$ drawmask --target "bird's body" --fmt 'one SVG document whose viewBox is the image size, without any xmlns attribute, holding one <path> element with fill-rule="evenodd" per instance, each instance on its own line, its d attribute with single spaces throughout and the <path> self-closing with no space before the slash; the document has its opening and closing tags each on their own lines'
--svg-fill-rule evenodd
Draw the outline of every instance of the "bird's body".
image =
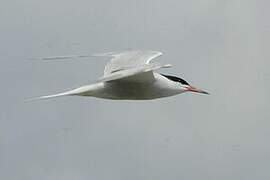
<svg viewBox="0 0 270 180">
<path fill-rule="evenodd" d="M 179 77 L 164 75 L 153 71 L 157 69 L 172 66 L 167 64 L 154 63 L 150 63 L 151 60 L 161 55 L 162 53 L 154 51 L 127 51 L 129 52 L 117 53 L 109 53 L 98 55 L 99 56 L 108 56 L 113 58 L 106 66 L 104 72 L 104 76 L 97 82 L 93 84 L 80 87 L 76 89 L 62 93 L 52 95 L 39 97 L 43 99 L 47 98 L 70 95 L 75 96 L 88 96 L 107 99 L 120 100 L 147 100 L 171 96 L 183 93 L 189 91 L 197 92 L 207 94 L 206 92 L 191 86 L 184 80 Z"/>
<path fill-rule="evenodd" d="M 119 81 L 113 82 L 101 82 L 95 83 L 91 85 L 85 86 L 74 90 L 73 95 L 86 96 L 90 96 L 107 99 L 122 100 L 146 100 L 172 96 L 180 93 L 177 87 L 177 83 L 172 81 L 168 79 L 164 76 L 158 73 L 152 73 L 155 79 L 152 83 L 140 82 Z"/>
</svg>

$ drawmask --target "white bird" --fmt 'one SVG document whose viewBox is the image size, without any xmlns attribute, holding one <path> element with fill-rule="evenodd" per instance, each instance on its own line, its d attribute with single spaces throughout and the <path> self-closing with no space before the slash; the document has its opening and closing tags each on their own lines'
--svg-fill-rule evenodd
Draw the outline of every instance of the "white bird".
<svg viewBox="0 0 270 180">
<path fill-rule="evenodd" d="M 104 74 L 96 83 L 80 87 L 72 90 L 57 94 L 39 97 L 38 99 L 43 99 L 64 96 L 89 96 L 99 98 L 118 100 L 147 100 L 171 96 L 187 92 L 194 92 L 208 94 L 207 92 L 192 86 L 185 80 L 175 76 L 166 75 L 155 72 L 157 69 L 171 67 L 171 64 L 152 63 L 152 60 L 162 55 L 162 53 L 157 51 L 125 51 L 127 52 L 115 53 L 107 53 L 95 55 L 96 56 L 101 56 L 110 57 L 111 59 L 105 67 Z M 77 57 L 89 57 L 84 55 L 82 56 L 63 56 L 42 58 L 43 60 L 66 59 Z"/>
</svg>

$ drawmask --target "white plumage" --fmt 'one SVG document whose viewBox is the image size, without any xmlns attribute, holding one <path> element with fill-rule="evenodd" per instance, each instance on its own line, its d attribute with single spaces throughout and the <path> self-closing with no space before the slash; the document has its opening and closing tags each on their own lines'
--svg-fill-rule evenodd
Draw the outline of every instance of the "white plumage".
<svg viewBox="0 0 270 180">
<path fill-rule="evenodd" d="M 90 96 L 99 98 L 124 100 L 142 100 L 153 99 L 175 95 L 189 91 L 207 94 L 209 93 L 206 92 L 191 86 L 184 80 L 175 76 L 163 75 L 155 72 L 156 69 L 171 67 L 171 64 L 152 63 L 152 60 L 162 55 L 162 53 L 157 51 L 125 51 L 127 52 L 97 54 L 93 56 L 101 56 L 110 57 L 111 59 L 106 65 L 104 71 L 104 75 L 94 84 L 83 86 L 73 90 L 53 95 L 38 97 L 41 99 L 72 95 L 81 96 Z M 43 60 L 66 59 L 77 57 L 90 57 L 86 55 L 81 55 L 77 56 L 65 56 L 41 58 Z"/>
</svg>

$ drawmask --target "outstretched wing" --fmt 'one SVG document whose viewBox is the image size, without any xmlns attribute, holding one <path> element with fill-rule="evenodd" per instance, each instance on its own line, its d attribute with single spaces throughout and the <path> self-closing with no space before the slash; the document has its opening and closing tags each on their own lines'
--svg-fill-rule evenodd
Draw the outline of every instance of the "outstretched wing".
<svg viewBox="0 0 270 180">
<path fill-rule="evenodd" d="M 171 67 L 171 65 L 169 64 L 151 63 L 152 64 L 147 64 L 139 65 L 135 67 L 117 71 L 104 76 L 99 79 L 100 81 L 107 82 L 117 80 L 131 81 L 142 82 L 146 82 L 153 81 L 154 79 L 153 75 L 153 71 L 158 69 L 163 68 Z"/>
<path fill-rule="evenodd" d="M 138 67 L 147 64 L 149 64 L 151 60 L 158 57 L 162 55 L 162 53 L 157 51 L 127 51 L 123 52 L 117 53 L 114 52 L 101 54 L 97 54 L 96 56 L 100 56 L 111 57 L 112 59 L 106 65 L 104 71 L 104 76 L 106 76 L 113 73 L 118 71 L 125 70 Z"/>
<path fill-rule="evenodd" d="M 134 81 L 139 82 L 148 82 L 153 79 L 153 71 L 161 68 L 168 67 L 172 66 L 168 64 L 154 63 L 150 63 L 150 61 L 162 55 L 162 53 L 158 51 L 125 51 L 123 52 L 114 52 L 99 54 L 95 54 L 90 56 L 88 55 L 80 55 L 58 56 L 50 57 L 36 58 L 42 60 L 61 60 L 79 58 L 86 58 L 96 56 L 110 57 L 111 59 L 106 65 L 104 71 L 104 75 L 98 80 L 105 82 L 117 80 L 121 79 L 122 80 Z"/>
<path fill-rule="evenodd" d="M 122 80 L 141 82 L 148 82 L 154 80 L 153 73 L 152 71 L 159 69 L 160 68 L 168 67 L 172 66 L 168 64 L 154 63 L 150 63 L 151 60 L 162 55 L 162 53 L 157 51 L 125 51 L 127 52 L 117 53 L 111 53 L 99 54 L 96 56 L 101 56 L 112 57 L 111 61 L 106 64 L 104 72 L 104 76 L 100 78 L 100 81 L 107 82 L 109 81 Z"/>
</svg>

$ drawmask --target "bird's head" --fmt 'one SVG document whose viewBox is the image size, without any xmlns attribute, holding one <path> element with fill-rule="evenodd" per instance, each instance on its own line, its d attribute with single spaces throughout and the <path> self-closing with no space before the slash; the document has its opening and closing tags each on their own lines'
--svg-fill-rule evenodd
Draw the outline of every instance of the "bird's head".
<svg viewBox="0 0 270 180">
<path fill-rule="evenodd" d="M 209 94 L 209 93 L 203 90 L 190 85 L 188 82 L 181 78 L 175 76 L 163 75 L 164 76 L 169 79 L 179 84 L 177 85 L 180 85 L 180 90 L 183 92 L 192 92 L 205 94 Z"/>
</svg>

